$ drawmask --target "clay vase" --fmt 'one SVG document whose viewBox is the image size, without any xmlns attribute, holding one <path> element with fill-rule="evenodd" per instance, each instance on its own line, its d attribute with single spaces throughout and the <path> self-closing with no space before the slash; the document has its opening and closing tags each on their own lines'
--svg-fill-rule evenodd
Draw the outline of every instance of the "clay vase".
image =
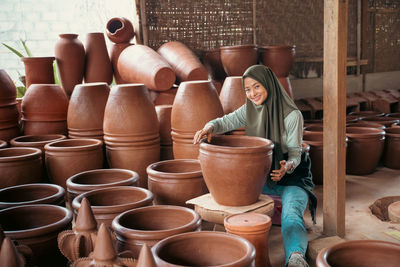
<svg viewBox="0 0 400 267">
<path fill-rule="evenodd" d="M 377 166 L 383 152 L 385 139 L 385 131 L 376 128 L 358 127 L 357 128 L 347 127 L 346 130 L 346 135 L 348 138 L 348 142 L 346 162 L 346 173 L 356 175 L 364 175 L 369 174 L 374 172 Z"/>
<path fill-rule="evenodd" d="M 201 227 L 201 218 L 196 212 L 188 208 L 174 206 L 162 205 L 160 206 L 151 206 L 133 209 L 125 212 L 119 215 L 113 220 L 112 227 L 116 234 L 118 249 L 119 251 L 128 250 L 132 252 L 135 258 L 137 258 L 143 243 L 150 247 L 154 246 L 159 241 L 170 236 L 182 233 L 196 231 L 200 231 Z"/>
<path fill-rule="evenodd" d="M 114 187 L 110 187 L 89 191 L 79 195 L 73 199 L 72 206 L 76 215 L 78 211 L 83 198 L 87 198 L 87 199 L 91 205 L 92 210 L 98 225 L 103 223 L 109 227 L 115 217 L 125 211 L 140 207 L 152 205 L 153 195 L 150 191 L 142 188 L 129 186 L 116 186 Z"/>
<path fill-rule="evenodd" d="M 244 90 L 242 86 L 242 81 L 241 76 L 232 76 L 226 78 L 223 84 L 219 97 L 225 114 L 229 114 L 239 108 L 246 103 L 246 95 Z"/>
<path fill-rule="evenodd" d="M 186 45 L 180 42 L 175 41 L 165 43 L 159 47 L 157 51 L 170 65 L 175 73 L 177 77 L 178 82 L 198 80 L 208 80 L 208 73 L 207 71 L 198 58 Z"/>
<path fill-rule="evenodd" d="M 8 144 L 6 144 L 8 143 L 2 140 L 0 140 L 0 149 L 5 148 L 6 148 Z"/>
<path fill-rule="evenodd" d="M 118 84 L 122 84 L 127 83 L 127 82 L 123 80 L 119 72 L 117 65 L 119 57 L 123 50 L 127 47 L 132 45 L 134 44 L 128 43 L 118 43 L 111 45 L 109 52 L 110 58 L 112 65 L 112 67 L 116 83 Z"/>
<path fill-rule="evenodd" d="M 174 266 L 216 266 L 249 267 L 254 266 L 255 252 L 255 248 L 250 242 L 243 238 L 235 235 L 221 232 L 202 231 L 200 232 L 183 233 L 166 238 L 157 243 L 152 250 L 157 266 L 161 267 Z"/>
<path fill-rule="evenodd" d="M 361 120 L 369 122 L 378 123 L 384 125 L 385 127 L 389 127 L 394 123 L 400 122 L 400 119 L 392 117 L 378 117 L 372 116 L 374 117 L 369 117 L 361 118 Z"/>
<path fill-rule="evenodd" d="M 217 49 L 209 50 L 204 52 L 203 59 L 204 65 L 206 68 L 212 80 L 218 80 L 216 81 L 224 80 L 226 76 L 221 60 L 220 50 L 218 47 Z"/>
<path fill-rule="evenodd" d="M 271 218 L 266 215 L 258 213 L 245 213 L 241 214 L 237 214 L 228 216 L 224 220 L 224 225 L 227 232 L 236 235 L 240 236 L 244 238 L 253 244 L 256 250 L 255 261 L 255 267 L 271 267 L 268 250 L 268 236 L 272 223 Z"/>
<path fill-rule="evenodd" d="M 275 46 L 262 46 L 258 47 L 260 54 L 260 58 L 263 64 L 271 68 L 271 69 L 277 77 L 288 77 L 291 69 L 294 63 L 296 52 L 295 50 L 296 46 L 292 45 L 279 45 Z"/>
<path fill-rule="evenodd" d="M 400 127 L 394 127 L 390 128 L 386 128 L 385 130 L 386 134 L 384 151 L 383 156 L 383 162 L 384 166 L 385 166 L 392 169 L 400 169 Z"/>
<path fill-rule="evenodd" d="M 61 187 L 57 185 L 51 184 L 38 183 L 36 184 L 26 184 L 9 187 L 0 190 L 0 209 L 18 206 L 36 204 L 49 204 L 53 205 L 64 206 L 64 200 L 65 190 Z"/>
<path fill-rule="evenodd" d="M 305 131 L 303 135 L 303 141 L 310 145 L 310 151 L 309 153 L 312 164 L 311 165 L 311 171 L 313 179 L 314 184 L 321 185 L 323 184 L 323 132 L 321 131 Z"/>
<path fill-rule="evenodd" d="M 85 67 L 85 50 L 83 45 L 81 41 L 77 38 L 79 34 L 59 34 L 60 39 L 56 42 L 55 49 L 55 56 L 63 89 L 64 89 L 68 97 L 71 95 L 74 89 L 75 85 L 81 84 L 83 79 Z"/>
<path fill-rule="evenodd" d="M 204 194 L 209 193 L 202 174 L 199 160 L 185 159 L 177 159 L 175 160 L 169 160 L 157 162 L 152 164 L 147 167 L 148 179 L 148 185 L 149 189 L 154 195 L 154 204 L 159 205 L 173 205 L 191 207 L 193 206 L 186 205 L 186 201 Z"/>
<path fill-rule="evenodd" d="M 227 76 L 242 76 L 245 70 L 249 67 L 253 65 L 257 64 L 257 49 L 255 45 L 239 45 L 235 46 L 226 46 L 220 47 L 220 55 L 222 64 L 224 69 Z"/>
<path fill-rule="evenodd" d="M 80 84 L 76 86 L 72 95 L 71 96 L 68 109 L 67 118 L 68 130 L 69 138 L 91 138 L 103 140 L 103 126 L 104 112 L 110 89 L 106 83 L 86 83 L 84 84 Z"/>
<path fill-rule="evenodd" d="M 159 128 L 160 140 L 160 160 L 169 160 L 173 159 L 172 141 L 171 132 L 171 119 L 172 105 L 157 105 L 155 107 L 159 123 L 160 129 Z"/>
<path fill-rule="evenodd" d="M 25 70 L 26 87 L 28 90 L 31 84 L 55 84 L 54 76 L 53 67 L 53 62 L 55 59 L 55 57 L 24 57 L 20 59 L 24 62 Z"/>
<path fill-rule="evenodd" d="M 48 176 L 52 182 L 61 186 L 66 190 L 66 180 L 73 175 L 84 171 L 103 168 L 103 152 L 102 148 L 103 144 L 102 141 L 95 139 L 68 139 L 54 142 L 45 145 L 45 159 Z"/>
<path fill-rule="evenodd" d="M 119 85 L 113 88 L 111 92 L 105 109 L 104 124 L 104 139 L 106 146 L 107 157 L 109 165 L 113 168 L 131 169 L 139 174 L 139 186 L 147 188 L 147 180 L 146 167 L 150 164 L 159 161 L 160 157 L 160 148 L 159 125 L 155 109 L 150 100 L 147 89 L 143 84 L 130 84 L 128 85 Z"/>
<path fill-rule="evenodd" d="M 107 23 L 106 28 L 106 34 L 110 41 L 117 44 L 122 43 L 128 43 L 135 35 L 134 28 L 130 20 L 124 17 L 115 17 L 110 19 Z"/>
<path fill-rule="evenodd" d="M 15 137 L 19 136 L 20 134 L 19 121 L 19 114 L 18 109 L 16 104 L 14 103 L 15 104 L 11 104 L 0 106 L 0 139 L 4 140 L 5 141 L 9 141 Z"/>
<path fill-rule="evenodd" d="M 193 139 L 196 131 L 203 128 L 208 121 L 224 116 L 223 109 L 214 86 L 211 81 L 191 81 L 181 83 L 178 89 L 174 102 L 171 115 L 171 122 L 174 159 L 198 159 L 199 147 L 199 144 L 193 145 Z"/>
<path fill-rule="evenodd" d="M 19 244 L 28 246 L 33 251 L 32 262 L 32 266 L 65 266 L 66 260 L 59 251 L 57 247 L 57 237 L 58 233 L 71 227 L 72 214 L 68 209 L 58 206 L 43 204 L 38 205 L 27 205 L 5 209 L 0 211 L 0 223 L 4 231 L 5 235 L 15 241 Z"/>
<path fill-rule="evenodd" d="M 374 240 L 353 240 L 344 242 L 325 248 L 319 252 L 316 261 L 317 267 L 334 267 L 357 266 L 363 266 L 380 267 L 378 266 L 393 267 L 398 266 L 400 259 L 400 245 L 396 243 Z"/>
<path fill-rule="evenodd" d="M 0 69 L 0 106 L 6 106 L 12 104 L 16 104 L 16 96 L 17 96 L 16 92 L 16 88 L 14 83 L 10 77 L 4 69 Z"/>
<path fill-rule="evenodd" d="M 250 205 L 258 201 L 260 194 L 265 183 L 271 166 L 273 149 L 274 145 L 272 141 L 263 138 L 248 136 L 233 136 L 215 135 L 209 144 L 205 140 L 201 142 L 199 158 L 205 182 L 211 194 L 216 202 L 222 205 L 229 206 L 241 206 Z"/>
<path fill-rule="evenodd" d="M 117 67 L 119 73 L 122 79 L 129 83 L 143 83 L 148 89 L 161 91 L 170 89 L 174 83 L 176 78 L 174 71 L 164 58 L 151 48 L 143 45 L 133 45 L 125 48 L 121 53 L 118 60 Z"/>
<path fill-rule="evenodd" d="M 22 147 L 20 148 L 5 148 L 0 150 L 0 174 L 1 172 L 0 188 L 4 188 L 22 184 L 41 182 L 42 178 L 42 160 L 41 156 L 42 152 L 36 148 Z"/>
</svg>

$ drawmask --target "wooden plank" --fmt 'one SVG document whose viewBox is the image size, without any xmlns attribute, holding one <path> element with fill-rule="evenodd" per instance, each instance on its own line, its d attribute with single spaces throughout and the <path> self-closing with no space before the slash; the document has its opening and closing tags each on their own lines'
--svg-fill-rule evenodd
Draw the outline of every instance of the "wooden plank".
<svg viewBox="0 0 400 267">
<path fill-rule="evenodd" d="M 136 38 L 136 44 L 143 44 L 142 28 L 140 16 L 140 0 L 135 0 L 135 4 L 134 9 L 135 7 L 135 12 L 134 16 L 133 25 L 135 30 Z"/>
<path fill-rule="evenodd" d="M 359 76 L 360 74 L 360 70 L 361 48 L 361 11 L 362 5 L 361 1 L 363 0 L 358 0 L 357 3 L 357 66 L 356 75 Z"/>
<path fill-rule="evenodd" d="M 257 45 L 257 27 L 256 16 L 257 0 L 253 0 L 253 11 L 252 9 L 253 15 L 253 44 L 256 45 Z"/>
<path fill-rule="evenodd" d="M 323 187 L 323 230 L 326 235 L 337 235 L 343 237 L 345 233 L 345 153 L 346 93 L 347 30 L 348 26 L 348 0 L 324 0 L 324 60 L 323 89 L 324 99 L 323 103 L 324 107 L 324 129 L 323 142 L 324 146 L 323 161 L 324 176 Z"/>
<path fill-rule="evenodd" d="M 323 62 L 323 58 L 321 57 L 310 57 L 308 58 L 305 57 L 301 58 L 296 58 L 295 62 Z M 353 57 L 349 57 L 348 59 L 347 57 L 347 66 L 356 66 L 357 64 L 357 58 Z M 360 59 L 359 65 L 366 65 L 368 64 L 368 60 L 366 59 Z"/>
<path fill-rule="evenodd" d="M 141 26 L 143 39 L 143 43 L 144 45 L 148 45 L 148 33 L 147 24 L 146 7 L 146 3 L 145 5 L 146 0 L 140 0 L 140 12 Z"/>
<path fill-rule="evenodd" d="M 367 55 L 367 25 L 368 11 L 367 13 L 368 5 L 367 0 L 362 0 L 362 43 L 361 54 L 361 58 L 365 58 Z M 366 67 L 362 67 L 361 70 L 363 76 L 362 77 L 362 91 L 365 92 L 366 84 Z"/>
</svg>

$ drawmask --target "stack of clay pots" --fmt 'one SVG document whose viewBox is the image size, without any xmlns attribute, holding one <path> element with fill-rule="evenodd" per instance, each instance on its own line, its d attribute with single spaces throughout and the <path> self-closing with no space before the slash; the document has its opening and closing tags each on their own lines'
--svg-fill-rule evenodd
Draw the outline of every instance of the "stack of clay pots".
<svg viewBox="0 0 400 267">
<path fill-rule="evenodd" d="M 1 69 L 0 72 L 0 139 L 8 142 L 11 139 L 19 135 L 20 134 L 19 123 L 18 124 L 19 113 L 17 108 L 16 95 L 16 88 L 13 82 L 6 72 Z"/>
</svg>

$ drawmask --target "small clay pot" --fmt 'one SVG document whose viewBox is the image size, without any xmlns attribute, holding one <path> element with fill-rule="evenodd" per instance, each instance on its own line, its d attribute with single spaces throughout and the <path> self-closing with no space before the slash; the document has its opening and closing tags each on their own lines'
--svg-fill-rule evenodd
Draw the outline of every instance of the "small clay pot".
<svg viewBox="0 0 400 267">
<path fill-rule="evenodd" d="M 0 139 L 1 139 L 8 142 L 9 141 L 15 137 L 19 136 L 21 133 L 21 131 L 18 125 L 14 126 L 13 126 L 5 128 L 0 128 Z"/>
<path fill-rule="evenodd" d="M 36 204 L 49 204 L 53 205 L 64 206 L 64 200 L 65 190 L 61 187 L 57 185 L 51 184 L 47 184 L 40 183 L 36 184 L 27 184 L 9 187 L 0 190 L 0 209 L 18 206 Z"/>
<path fill-rule="evenodd" d="M 5 148 L 8 146 L 7 142 L 2 140 L 0 140 L 0 149 Z"/>
<path fill-rule="evenodd" d="M 251 66 L 257 64 L 257 49 L 255 45 L 238 45 L 236 46 L 226 46 L 220 47 L 220 51 L 221 61 L 224 69 L 227 76 L 242 76 L 246 69 Z"/>
<path fill-rule="evenodd" d="M 25 75 L 26 87 L 28 90 L 31 84 L 55 84 L 54 76 L 53 67 L 53 62 L 55 59 L 55 57 L 23 57 L 21 59 L 25 66 Z"/>
<path fill-rule="evenodd" d="M 221 89 L 219 96 L 224 112 L 224 114 L 228 114 L 234 111 L 239 108 L 246 103 L 246 95 L 244 90 L 242 86 L 242 76 L 231 76 L 226 78 Z"/>
<path fill-rule="evenodd" d="M 378 123 L 384 125 L 385 127 L 389 127 L 394 123 L 400 122 L 400 119 L 393 117 L 365 117 L 360 119 L 364 121 Z"/>
<path fill-rule="evenodd" d="M 384 151 L 383 156 L 383 163 L 386 167 L 394 169 L 400 169 L 400 127 L 393 127 L 391 128 L 386 128 L 385 130 L 386 134 Z"/>
<path fill-rule="evenodd" d="M 217 48 L 216 49 L 205 51 L 203 57 L 203 61 L 206 68 L 209 74 L 213 80 L 224 80 L 226 77 L 226 75 L 221 61 L 220 50 L 221 49 Z"/>
<path fill-rule="evenodd" d="M 312 164 L 311 165 L 311 170 L 313 178 L 313 182 L 318 185 L 324 184 L 323 183 L 323 132 L 321 131 L 305 131 L 303 137 L 303 141 L 310 145 L 310 151 L 309 153 Z M 314 126 L 317 127 L 319 126 Z"/>
<path fill-rule="evenodd" d="M 129 250 L 133 253 L 135 258 L 137 258 L 142 245 L 145 244 L 150 247 L 154 246 L 158 241 L 171 236 L 182 233 L 196 231 L 200 231 L 201 227 L 201 218 L 196 212 L 188 208 L 174 206 L 163 205 L 159 206 L 151 206 L 133 209 L 125 212 L 119 215 L 113 220 L 112 227 L 116 234 L 118 247 L 119 251 Z"/>
<path fill-rule="evenodd" d="M 117 44 L 122 43 L 128 43 L 135 35 L 134 27 L 133 26 L 130 20 L 124 17 L 115 17 L 110 19 L 107 23 L 106 28 L 106 32 L 107 36 L 110 40 L 111 41 Z"/>
<path fill-rule="evenodd" d="M 42 157 L 44 163 L 45 155 L 45 151 L 44 146 L 49 143 L 66 139 L 66 136 L 57 134 L 59 135 L 53 134 L 55 135 L 32 135 L 20 136 L 15 138 L 10 141 L 11 146 L 16 147 L 32 147 L 40 149 L 42 152 Z"/>
<path fill-rule="evenodd" d="M 0 69 L 0 106 L 5 106 L 13 104 L 16 104 L 16 100 L 17 92 L 15 85 L 11 78 L 4 69 Z"/>
<path fill-rule="evenodd" d="M 271 69 L 277 77 L 285 77 L 289 76 L 289 73 L 294 63 L 295 56 L 296 54 L 295 45 L 278 45 L 276 46 L 261 46 L 258 48 L 260 52 L 260 56 L 262 63 L 266 66 L 270 67 Z"/>
</svg>

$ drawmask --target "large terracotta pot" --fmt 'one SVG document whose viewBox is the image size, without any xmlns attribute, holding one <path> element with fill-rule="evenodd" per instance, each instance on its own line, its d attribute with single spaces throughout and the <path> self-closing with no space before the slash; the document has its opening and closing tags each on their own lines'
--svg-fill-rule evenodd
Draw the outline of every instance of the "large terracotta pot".
<svg viewBox="0 0 400 267">
<path fill-rule="evenodd" d="M 303 141 L 309 145 L 310 145 L 310 151 L 309 153 L 311 161 L 311 170 L 314 184 L 320 185 L 323 184 L 323 132 L 321 131 L 305 131 L 303 137 Z"/>
<path fill-rule="evenodd" d="M 5 235 L 15 241 L 19 244 L 28 246 L 32 251 L 32 266 L 44 266 L 49 267 L 66 265 L 66 260 L 59 251 L 57 245 L 57 237 L 59 233 L 70 228 L 72 219 L 72 213 L 65 208 L 59 206 L 39 204 L 41 205 L 27 205 L 5 209 L 0 211 L 0 223 L 3 229 Z"/>
<path fill-rule="evenodd" d="M 186 204 L 186 201 L 204 194 L 209 193 L 202 174 L 199 160 L 185 159 L 177 159 L 175 160 L 169 160 L 157 162 L 152 164 L 147 167 L 148 179 L 148 185 L 149 189 L 154 195 L 154 203 L 160 205 L 174 205 L 192 207 Z"/>
<path fill-rule="evenodd" d="M 55 57 L 25 57 L 21 59 L 25 66 L 25 75 L 26 87 L 28 90 L 31 84 L 55 84 L 53 68 L 53 62 L 55 59 Z"/>
<path fill-rule="evenodd" d="M 111 226 L 113 219 L 120 214 L 125 211 L 140 207 L 152 205 L 153 195 L 150 191 L 142 188 L 129 186 L 116 186 L 114 187 L 110 187 L 89 191 L 79 195 L 73 199 L 72 206 L 76 215 L 78 211 L 83 198 L 87 198 L 89 202 L 98 225 L 102 223 L 106 224 L 107 226 Z"/>
<path fill-rule="evenodd" d="M 118 247 L 119 251 L 128 250 L 132 252 L 136 259 L 139 255 L 140 250 L 144 243 L 151 248 L 153 246 L 159 241 L 163 239 L 177 234 L 201 230 L 201 218 L 196 212 L 191 209 L 182 207 L 163 205 L 158 206 L 151 206 L 133 209 L 122 213 L 113 220 L 112 227 L 116 234 Z"/>
<path fill-rule="evenodd" d="M 117 44 L 122 43 L 128 43 L 135 35 L 134 28 L 130 20 L 124 17 L 115 17 L 110 19 L 107 23 L 106 28 L 106 34 L 109 39 L 113 42 Z"/>
<path fill-rule="evenodd" d="M 344 242 L 325 248 L 319 252 L 316 261 L 317 267 L 343 267 L 352 266 L 356 267 L 360 266 L 377 267 L 383 266 L 388 267 L 394 267 L 399 265 L 400 259 L 400 245 L 396 243 L 374 240 L 353 240 Z"/>
<path fill-rule="evenodd" d="M 14 83 L 10 77 L 4 69 L 0 69 L 0 106 L 6 106 L 12 104 L 16 104 L 16 96 L 17 96 L 16 92 L 16 88 Z"/>
<path fill-rule="evenodd" d="M 18 123 L 19 118 L 19 114 L 18 109 L 16 103 L 12 104 L 4 105 L 0 106 L 0 139 L 7 141 L 8 141 L 13 138 L 20 135 L 19 122 Z"/>
<path fill-rule="evenodd" d="M 261 46 L 258 48 L 260 52 L 260 57 L 263 64 L 271 68 L 271 69 L 277 77 L 285 77 L 289 76 L 289 73 L 294 63 L 296 52 L 295 50 L 296 46 L 292 45 L 278 45 L 276 46 Z"/>
<path fill-rule="evenodd" d="M 231 234 L 220 232 L 201 231 L 199 232 L 184 233 L 172 236 L 162 240 L 155 245 L 152 250 L 157 266 L 161 267 L 184 266 L 199 266 L 250 267 L 254 267 L 255 250 L 254 246 L 244 238 Z"/>
<path fill-rule="evenodd" d="M 385 129 L 386 135 L 384 151 L 383 158 L 383 163 L 386 167 L 394 169 L 400 169 L 400 127 L 393 127 L 391 128 L 387 128 Z"/>
<path fill-rule="evenodd" d="M 23 184 L 40 182 L 42 179 L 42 157 L 41 159 L 42 151 L 36 148 L 23 147 L 19 148 L 4 148 L 0 150 L 0 172 L 1 176 L 0 183 L 0 188 L 4 188 L 17 185 Z"/>
<path fill-rule="evenodd" d="M 190 81 L 181 83 L 178 89 L 174 102 L 171 115 L 171 122 L 174 158 L 177 159 L 181 158 L 186 159 L 190 158 L 197 159 L 199 146 L 198 144 L 194 145 L 193 140 L 196 131 L 203 128 L 208 121 L 224 116 L 223 109 L 214 86 L 211 81 Z"/>
<path fill-rule="evenodd" d="M 251 66 L 257 64 L 257 49 L 255 45 L 238 45 L 236 46 L 226 46 L 220 47 L 220 55 L 222 64 L 224 69 L 227 76 L 242 76 L 246 69 Z"/>
<path fill-rule="evenodd" d="M 218 80 L 216 81 L 224 80 L 226 76 L 223 66 L 221 61 L 220 50 L 221 49 L 217 48 L 216 49 L 205 51 L 203 57 L 204 64 L 209 74 L 213 80 Z"/>
<path fill-rule="evenodd" d="M 361 120 L 369 122 L 378 123 L 384 125 L 385 127 L 389 127 L 394 123 L 400 122 L 400 119 L 393 117 L 380 117 L 372 116 L 374 117 L 369 117 L 361 118 Z"/>
<path fill-rule="evenodd" d="M 83 45 L 81 41 L 77 38 L 79 34 L 59 34 L 60 39 L 56 42 L 55 49 L 55 56 L 63 89 L 69 97 L 72 93 L 76 84 L 82 83 L 85 67 L 85 50 Z"/>
<path fill-rule="evenodd" d="M 44 146 L 49 143 L 66 139 L 66 136 L 62 135 L 58 135 L 54 134 L 55 135 L 31 135 L 21 136 L 14 138 L 10 141 L 11 146 L 16 147 L 32 147 L 40 149 L 42 152 L 42 158 L 44 164 L 45 155 L 45 151 Z"/>
<path fill-rule="evenodd" d="M 65 190 L 61 187 L 54 184 L 50 184 L 38 183 L 36 184 L 26 184 L 9 187 L 0 190 L 0 209 L 18 206 L 36 204 L 48 204 L 55 205 L 64 206 L 64 200 Z"/>
<path fill-rule="evenodd" d="M 127 47 L 132 45 L 134 44 L 128 43 L 118 43 L 111 45 L 109 52 L 110 58 L 112 65 L 114 75 L 116 83 L 118 84 L 122 84 L 127 83 L 129 82 L 124 81 L 121 76 L 118 69 L 118 65 L 117 67 L 119 57 L 123 50 Z"/>
<path fill-rule="evenodd" d="M 232 76 L 226 78 L 223 84 L 219 97 L 225 114 L 229 114 L 239 108 L 246 103 L 246 95 L 244 90 L 242 86 L 242 81 L 241 76 Z"/>
<path fill-rule="evenodd" d="M 263 138 L 248 136 L 229 136 L 217 135 L 212 138 L 209 144 L 205 140 L 201 142 L 199 158 L 204 178 L 208 188 L 215 201 L 221 205 L 232 206 L 243 206 L 252 204 L 257 201 L 265 183 L 271 166 L 273 149 L 274 145 L 272 141 Z"/>
</svg>

